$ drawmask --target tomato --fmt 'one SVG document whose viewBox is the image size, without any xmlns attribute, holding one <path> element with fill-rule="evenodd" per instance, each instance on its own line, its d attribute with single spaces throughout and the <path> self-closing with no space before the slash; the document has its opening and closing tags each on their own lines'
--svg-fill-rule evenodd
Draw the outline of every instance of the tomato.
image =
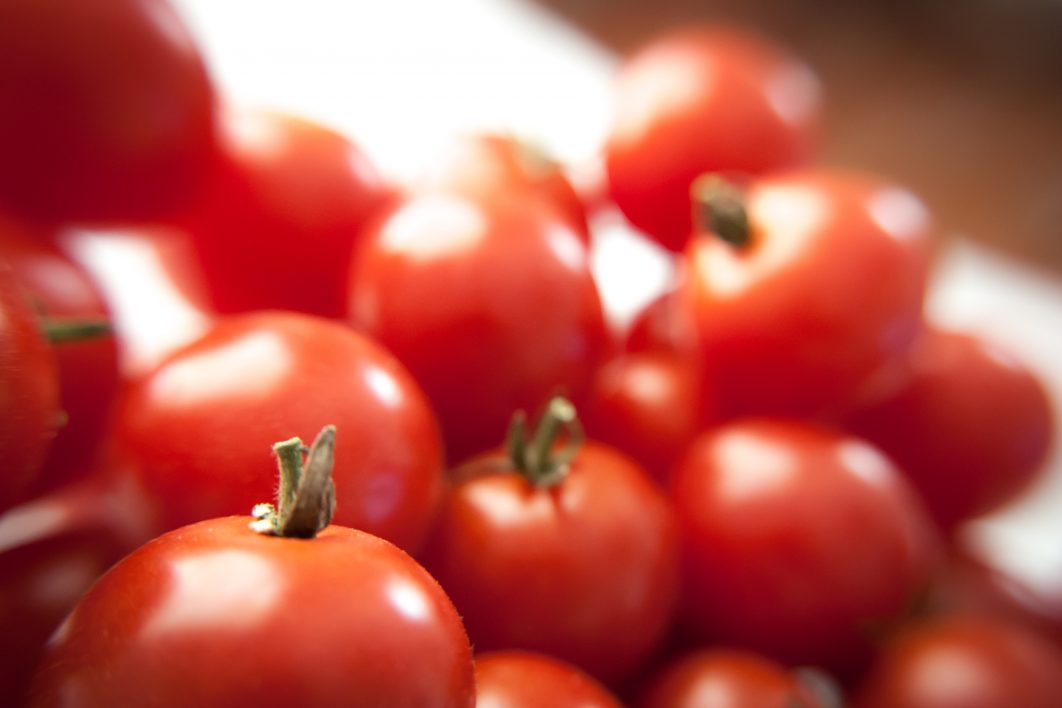
<svg viewBox="0 0 1062 708">
<path fill-rule="evenodd" d="M 688 28 L 657 37 L 625 61 L 615 82 L 615 119 L 605 147 L 606 166 L 612 199 L 634 225 L 671 251 L 681 251 L 691 233 L 690 186 L 699 175 L 711 171 L 753 176 L 803 163 L 812 155 L 820 110 L 818 80 L 807 66 L 761 36 L 725 28 Z"/>
<path fill-rule="evenodd" d="M 747 243 L 726 242 L 718 233 L 704 233 L 690 243 L 685 255 L 687 271 L 678 296 L 694 321 L 695 337 L 724 407 L 741 414 L 812 415 L 873 394 L 898 379 L 903 357 L 919 332 L 929 259 L 930 219 L 922 203 L 907 191 L 872 176 L 808 168 L 757 181 L 743 197 L 723 196 L 732 208 L 747 215 Z M 720 190 L 705 195 L 717 216 Z"/>
<path fill-rule="evenodd" d="M 88 706 L 119 705 L 193 706 L 276 705 L 303 706 L 373 705 L 441 707 L 474 706 L 473 667 L 469 642 L 454 607 L 437 583 L 404 552 L 380 538 L 340 526 L 329 526 L 312 539 L 269 536 L 249 530 L 247 516 L 210 519 L 167 533 L 134 551 L 103 576 L 79 603 L 51 641 L 35 684 L 35 706 Z"/>
<path fill-rule="evenodd" d="M 40 320 L 32 309 L 27 294 L 18 286 L 16 277 L 0 253 L 0 411 L 3 417 L 0 421 L 0 458 L 3 462 L 3 470 L 0 474 L 0 511 L 5 510 L 28 497 L 38 477 L 60 421 L 58 378 L 54 356 L 42 333 Z"/>
<path fill-rule="evenodd" d="M 541 432 L 559 424 L 566 409 L 555 399 L 529 445 L 510 441 L 509 461 L 504 450 L 487 452 L 457 469 L 424 554 L 424 563 L 453 599 L 478 650 L 521 649 L 549 654 L 575 665 L 607 683 L 622 680 L 643 663 L 663 638 L 673 614 L 677 592 L 677 534 L 668 501 L 644 470 L 608 446 L 588 441 L 575 448 L 551 449 L 552 439 Z"/>
<path fill-rule="evenodd" d="M 636 353 L 651 351 L 662 351 L 691 356 L 696 356 L 696 347 L 694 323 L 692 313 L 681 305 L 676 282 L 676 286 L 663 292 L 654 298 L 635 314 L 626 333 L 624 345 L 625 351 Z"/>
<path fill-rule="evenodd" d="M 120 221 L 158 217 L 189 201 L 206 173 L 215 149 L 213 88 L 202 59 L 180 17 L 166 0 L 6 0 L 0 7 L 0 106 L 0 152 L 4 157 L 0 177 L 0 203 L 32 219 L 44 221 Z"/>
<path fill-rule="evenodd" d="M 255 503 L 270 496 L 275 471 L 269 458 L 261 454 L 272 442 L 293 432 L 307 436 L 329 421 L 338 427 L 335 479 L 341 501 L 335 521 L 376 534 L 414 553 L 426 536 L 443 488 L 443 453 L 437 424 L 425 396 L 401 364 L 376 344 L 341 323 L 298 313 L 265 312 L 220 319 L 204 336 L 165 359 L 155 369 L 131 383 L 117 414 L 116 432 L 117 446 L 161 508 L 161 517 L 166 529 L 215 516 L 249 511 Z"/>
<path fill-rule="evenodd" d="M 684 539 L 683 613 L 685 625 L 698 640 L 750 649 L 789 664 L 812 664 L 847 673 L 868 656 L 874 633 L 897 619 L 927 584 L 938 560 L 938 546 L 931 522 L 901 473 L 877 450 L 853 437 L 805 423 L 761 419 L 734 422 L 698 436 L 675 469 L 671 492 Z"/>
<path fill-rule="evenodd" d="M 1027 708 L 1054 708 L 1062 695 L 1062 651 L 1028 630 L 1001 620 L 973 616 L 934 619 L 908 626 L 887 644 L 858 692 L 855 704 L 861 708 L 1006 708 L 1016 706 Z"/>
<path fill-rule="evenodd" d="M 651 680 L 637 705 L 641 708 L 823 708 L 834 705 L 816 693 L 815 686 L 804 683 L 799 674 L 778 663 L 753 653 L 727 649 L 697 650 L 679 658 L 665 668 Z"/>
<path fill-rule="evenodd" d="M 549 397 L 561 391 L 579 403 L 588 389 L 594 369 L 609 344 L 601 300 L 590 268 L 586 244 L 556 211 L 537 201 L 466 196 L 435 192 L 411 196 L 367 231 L 352 264 L 350 303 L 351 322 L 388 348 L 406 365 L 428 395 L 441 422 L 449 461 L 455 463 L 498 444 L 514 409 L 542 409 Z"/>
<path fill-rule="evenodd" d="M 1055 430 L 1052 406 L 1042 381 L 1016 357 L 997 345 L 971 335 L 930 328 L 920 338 L 909 359 L 909 377 L 902 388 L 882 400 L 864 405 L 844 416 L 845 427 L 875 443 L 896 461 L 925 499 L 927 506 L 943 529 L 951 530 L 963 521 L 997 508 L 1021 493 L 1043 469 Z"/>
<path fill-rule="evenodd" d="M 577 668 L 547 655 L 521 651 L 496 651 L 475 656 L 476 708 L 619 708 L 622 704 L 605 687 Z"/>
<path fill-rule="evenodd" d="M 70 480 L 72 475 L 88 467 L 86 463 L 101 442 L 118 388 L 118 347 L 113 335 L 96 333 L 81 338 L 61 339 L 51 342 L 57 368 L 63 422 L 52 444 L 36 492 L 58 487 Z M 45 321 L 53 326 L 73 325 L 108 325 L 109 310 L 101 292 L 89 274 L 54 243 L 30 230 L 0 219 L 0 251 L 7 259 L 15 275 Z"/>
<path fill-rule="evenodd" d="M 590 235 L 585 208 L 581 198 L 559 164 L 541 150 L 514 137 L 497 134 L 477 133 L 462 136 L 455 140 L 448 152 L 431 170 L 425 182 L 425 187 L 449 189 L 474 196 L 506 193 L 512 196 L 533 196 L 550 202 L 567 218 L 571 227 L 588 240 Z"/>
<path fill-rule="evenodd" d="M 201 201 L 178 221 L 194 239 L 215 309 L 228 313 L 264 309 L 287 309 L 336 318 L 343 316 L 346 308 L 346 277 L 352 248 L 369 216 L 391 199 L 391 191 L 363 152 L 345 137 L 325 127 L 281 113 L 261 111 L 231 111 L 224 114 L 222 153 Z"/>
</svg>

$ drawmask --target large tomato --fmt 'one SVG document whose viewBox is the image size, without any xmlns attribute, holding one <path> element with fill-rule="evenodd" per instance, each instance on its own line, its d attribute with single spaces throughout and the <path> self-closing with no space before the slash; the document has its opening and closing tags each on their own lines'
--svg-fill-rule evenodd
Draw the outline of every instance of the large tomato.
<svg viewBox="0 0 1062 708">
<path fill-rule="evenodd" d="M 120 406 L 116 428 L 118 446 L 160 506 L 165 529 L 220 515 L 248 512 L 255 503 L 269 497 L 276 472 L 269 458 L 261 454 L 275 440 L 293 433 L 308 436 L 327 422 L 337 425 L 335 481 L 340 500 L 336 521 L 383 537 L 414 553 L 425 536 L 441 496 L 443 481 L 443 454 L 437 424 L 423 393 L 399 362 L 379 346 L 341 323 L 298 313 L 265 312 L 222 319 L 200 339 L 169 356 L 159 366 L 132 383 Z"/>
<path fill-rule="evenodd" d="M 204 63 L 182 21 L 167 0 L 6 0 L 0 4 L 0 128 L 0 202 L 30 218 L 43 221 L 122 220 L 156 217 L 188 201 L 206 174 L 215 149 L 214 94 Z"/>
<path fill-rule="evenodd" d="M 480 708 L 619 708 L 622 704 L 606 688 L 577 668 L 548 655 L 522 651 L 498 651 L 475 655 L 476 705 Z"/>
</svg>

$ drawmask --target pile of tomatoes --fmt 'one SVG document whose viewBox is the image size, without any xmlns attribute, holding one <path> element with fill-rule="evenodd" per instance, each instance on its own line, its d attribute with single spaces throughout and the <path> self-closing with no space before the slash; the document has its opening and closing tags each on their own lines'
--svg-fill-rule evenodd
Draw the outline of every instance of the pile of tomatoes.
<svg viewBox="0 0 1062 708">
<path fill-rule="evenodd" d="M 993 343 L 926 323 L 922 306 L 937 240 L 927 207 L 888 178 L 813 164 L 822 103 L 814 72 L 765 38 L 730 28 L 695 28 L 659 37 L 621 65 L 601 184 L 575 188 L 562 165 L 506 135 L 466 135 L 415 184 L 392 185 L 347 137 L 297 116 L 224 107 L 190 35 L 165 0 L 9 0 L 0 7 L 0 572 L 0 690 L 10 705 L 117 706 L 793 706 L 1049 708 L 1062 696 L 1062 597 L 1033 594 L 965 554 L 956 539 L 963 524 L 1012 500 L 1040 473 L 1053 439 L 1053 407 L 1036 375 Z M 107 324 L 115 307 L 102 272 L 82 266 L 74 227 L 115 227 L 163 267 L 166 288 L 199 314 L 202 331 L 146 362 L 126 355 L 155 334 Z M 674 283 L 620 332 L 610 324 L 590 264 L 595 210 L 611 204 L 675 262 Z"/>
</svg>

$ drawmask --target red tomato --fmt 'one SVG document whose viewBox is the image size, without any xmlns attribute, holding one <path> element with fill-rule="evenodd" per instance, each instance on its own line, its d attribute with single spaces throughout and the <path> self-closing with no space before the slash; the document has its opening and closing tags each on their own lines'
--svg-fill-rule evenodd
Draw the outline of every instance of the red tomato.
<svg viewBox="0 0 1062 708">
<path fill-rule="evenodd" d="M 624 345 L 625 350 L 633 353 L 660 351 L 671 352 L 694 356 L 696 351 L 695 333 L 692 313 L 682 306 L 677 289 L 671 289 L 662 293 L 652 300 L 635 315 L 629 327 Z"/>
<path fill-rule="evenodd" d="M 517 467 L 503 450 L 482 454 L 457 470 L 424 554 L 425 565 L 446 589 L 464 619 L 469 635 L 478 650 L 522 649 L 546 653 L 569 662 L 610 683 L 629 677 L 662 641 L 673 614 L 677 591 L 677 537 L 672 513 L 665 497 L 642 468 L 607 446 L 586 441 L 567 464 L 560 462 L 553 453 L 538 451 L 535 463 L 510 450 L 521 461 Z"/>
<path fill-rule="evenodd" d="M 337 425 L 335 482 L 340 500 L 335 522 L 369 531 L 415 553 L 427 533 L 443 489 L 443 455 L 437 424 L 422 392 L 402 366 L 376 344 L 340 323 L 295 313 L 265 312 L 222 319 L 200 339 L 168 357 L 157 368 L 132 383 L 119 408 L 116 435 L 120 449 L 160 506 L 165 529 L 223 514 L 248 512 L 254 504 L 270 497 L 276 471 L 267 453 L 274 441 L 294 433 L 308 437 L 327 422 Z"/>
<path fill-rule="evenodd" d="M 737 246 L 713 234 L 703 234 L 691 242 L 686 253 L 687 274 L 679 296 L 694 319 L 695 336 L 723 404 L 735 413 L 809 415 L 866 395 L 891 381 L 919 329 L 929 260 L 930 222 L 923 204 L 908 192 L 868 175 L 805 169 L 755 182 L 744 199 L 749 241 Z"/>
<path fill-rule="evenodd" d="M 753 653 L 724 649 L 697 651 L 679 658 L 653 678 L 638 704 L 639 708 L 824 708 L 832 705 L 817 694 L 814 687 L 802 682 L 799 674 L 782 665 Z"/>
<path fill-rule="evenodd" d="M 803 423 L 761 420 L 735 422 L 698 437 L 673 472 L 672 493 L 685 544 L 684 613 L 687 628 L 700 640 L 747 648 L 791 664 L 812 664 L 847 672 L 867 657 L 873 633 L 896 619 L 927 584 L 939 554 L 932 524 L 899 471 L 878 451 L 857 439 Z"/>
<path fill-rule="evenodd" d="M 910 378 L 900 390 L 880 401 L 856 409 L 844 418 L 844 426 L 876 444 L 896 461 L 922 495 L 940 526 L 950 531 L 961 522 L 999 507 L 1023 491 L 1043 468 L 1055 428 L 1052 407 L 1043 383 L 1015 357 L 993 344 L 971 335 L 929 328 L 919 340 L 909 359 Z"/>
<path fill-rule="evenodd" d="M 205 174 L 215 149 L 213 91 L 204 63 L 181 19 L 166 0 L 5 0 L 0 6 L 0 130 L 0 155 L 4 155 L 0 179 L 0 201 L 25 216 L 42 221 L 117 221 L 156 217 L 189 200 Z"/>
<path fill-rule="evenodd" d="M 362 152 L 346 138 L 322 126 L 282 114 L 260 111 L 225 114 L 222 154 L 202 201 L 181 221 L 195 240 L 216 310 L 229 313 L 272 308 L 293 310 L 331 317 L 342 317 L 346 309 L 346 277 L 351 251 L 368 217 L 391 198 L 391 191 Z"/>
<path fill-rule="evenodd" d="M 367 232 L 352 266 L 350 301 L 351 321 L 394 353 L 409 369 L 427 393 L 442 424 L 448 459 L 454 463 L 498 444 L 514 409 L 541 410 L 550 396 L 560 391 L 579 402 L 587 391 L 594 370 L 609 342 L 600 297 L 590 269 L 586 244 L 557 212 L 538 202 L 426 193 L 408 199 Z"/>
<path fill-rule="evenodd" d="M 85 460 L 91 457 L 102 439 L 118 388 L 118 348 L 114 336 L 98 334 L 82 339 L 52 341 L 59 380 L 60 404 L 65 418 L 52 445 L 36 491 L 56 488 L 69 481 L 72 475 L 89 469 Z M 44 319 L 54 325 L 66 322 L 103 324 L 109 322 L 109 310 L 98 287 L 87 272 L 54 244 L 30 231 L 0 219 L 0 251 L 7 259 L 16 277 Z"/>
<path fill-rule="evenodd" d="M 36 482 L 60 421 L 58 378 L 54 356 L 41 331 L 41 324 L 26 293 L 18 286 L 16 277 L 0 253 L 0 413 L 0 460 L 4 461 L 0 479 L 0 511 L 6 510 L 27 497 Z"/>
<path fill-rule="evenodd" d="M 36 706 L 201 706 L 375 706 L 472 707 L 475 701 L 471 650 L 459 617 L 440 586 L 404 552 L 379 538 L 344 527 L 329 526 L 312 539 L 267 536 L 248 529 L 249 516 L 208 520 L 170 532 L 139 548 L 104 575 L 83 598 L 53 638 L 35 683 Z"/>
<path fill-rule="evenodd" d="M 1062 651 L 1020 626 L 998 620 L 970 616 L 938 619 L 910 625 L 888 642 L 859 691 L 855 705 L 861 708 L 962 708 L 1056 708 L 1062 695 Z"/>
<path fill-rule="evenodd" d="M 681 251 L 691 232 L 690 186 L 701 173 L 720 172 L 755 175 L 805 162 L 811 154 L 820 111 L 818 80 L 807 66 L 762 37 L 732 29 L 695 28 L 662 35 L 625 61 L 616 80 L 616 116 L 605 150 L 611 197 L 632 223 L 670 250 Z"/>
<path fill-rule="evenodd" d="M 577 668 L 548 655 L 519 651 L 497 651 L 475 656 L 476 708 L 620 708 L 622 704 L 605 687 Z"/>
</svg>

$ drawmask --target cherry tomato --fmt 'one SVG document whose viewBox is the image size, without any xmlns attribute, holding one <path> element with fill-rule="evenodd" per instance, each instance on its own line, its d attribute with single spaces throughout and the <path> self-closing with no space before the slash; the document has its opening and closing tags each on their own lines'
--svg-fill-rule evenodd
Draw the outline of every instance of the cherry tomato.
<svg viewBox="0 0 1062 708">
<path fill-rule="evenodd" d="M 745 196 L 729 202 L 748 216 L 744 245 L 727 242 L 717 232 L 701 234 L 690 243 L 685 256 L 687 269 L 679 295 L 694 321 L 695 336 L 724 406 L 736 413 L 811 415 L 869 395 L 896 377 L 903 358 L 919 331 L 929 258 L 930 219 L 921 202 L 910 193 L 872 176 L 835 171 L 805 170 L 778 175 L 755 183 Z M 718 192 L 704 195 L 710 203 Z"/>
<path fill-rule="evenodd" d="M 157 217 L 190 200 L 207 171 L 215 150 L 213 90 L 204 63 L 180 17 L 167 0 L 6 0 L 0 7 L 0 132 L 0 154 L 4 155 L 0 178 L 0 201 L 18 213 L 39 221 L 119 221 Z"/>
<path fill-rule="evenodd" d="M 665 497 L 645 471 L 610 447 L 589 441 L 578 446 L 569 462 L 564 451 L 543 446 L 542 422 L 530 445 L 511 444 L 508 461 L 504 449 L 485 453 L 457 469 L 424 554 L 424 563 L 452 597 L 478 650 L 521 649 L 549 654 L 575 665 L 606 682 L 622 681 L 643 663 L 664 638 L 675 607 L 678 577 L 677 536 L 671 510 Z M 545 416 L 556 413 L 554 402 Z"/>
<path fill-rule="evenodd" d="M 639 708 L 824 708 L 832 705 L 816 694 L 814 687 L 805 684 L 797 673 L 780 664 L 753 653 L 726 649 L 712 649 L 693 652 L 677 659 L 653 678 L 638 704 Z"/>
<path fill-rule="evenodd" d="M 261 454 L 272 442 L 291 434 L 310 435 L 327 422 L 338 426 L 335 477 L 340 502 L 335 521 L 373 533 L 414 553 L 427 533 L 443 488 L 443 453 L 437 424 L 425 396 L 403 367 L 378 345 L 341 323 L 298 313 L 265 312 L 220 319 L 203 337 L 165 359 L 159 366 L 131 384 L 117 414 L 116 435 L 120 450 L 160 506 L 165 529 L 214 516 L 249 511 L 254 504 L 270 497 L 276 471 L 271 460 Z"/>
<path fill-rule="evenodd" d="M 969 616 L 936 619 L 908 626 L 886 644 L 860 690 L 855 703 L 859 708 L 982 708 L 1054 708 L 1062 695 L 1062 652 L 1034 633 L 1001 620 Z"/>
<path fill-rule="evenodd" d="M 924 498 L 929 509 L 942 528 L 950 530 L 963 521 L 999 507 L 1023 491 L 1043 468 L 1055 428 L 1052 407 L 1042 381 L 1014 356 L 998 346 L 971 335 L 929 328 L 919 339 L 909 358 L 909 378 L 903 387 L 885 399 L 858 408 L 843 418 L 845 427 L 875 443 L 895 460 Z"/>
<path fill-rule="evenodd" d="M 313 539 L 267 536 L 248 529 L 249 516 L 208 520 L 167 533 L 134 551 L 99 580 L 80 602 L 52 639 L 35 684 L 36 706 L 152 705 L 213 707 L 243 705 L 473 707 L 474 701 L 473 665 L 469 643 L 453 605 L 428 573 L 397 547 L 369 534 L 339 526 L 328 526 Z"/>
<path fill-rule="evenodd" d="M 540 410 L 551 395 L 561 391 L 579 403 L 588 389 L 594 369 L 610 344 L 598 291 L 591 272 L 585 243 L 557 212 L 538 202 L 463 196 L 435 192 L 411 196 L 366 233 L 352 264 L 350 310 L 353 323 L 388 348 L 407 366 L 429 397 L 442 425 L 448 459 L 455 463 L 498 444 L 513 410 Z"/>
<path fill-rule="evenodd" d="M 216 310 L 229 313 L 263 309 L 288 309 L 337 318 L 345 314 L 347 268 L 356 239 L 370 215 L 391 198 L 391 192 L 365 155 L 345 137 L 324 127 L 283 114 L 261 111 L 232 111 L 224 114 L 222 154 L 202 201 L 180 221 L 194 239 Z"/>
<path fill-rule="evenodd" d="M 671 251 L 681 251 L 691 232 L 690 185 L 705 171 L 757 175 L 802 163 L 809 158 L 813 147 L 820 109 L 818 80 L 807 66 L 761 36 L 724 28 L 694 28 L 661 35 L 625 61 L 616 80 L 616 116 L 605 149 L 610 192 L 614 201 L 632 223 Z"/>
<path fill-rule="evenodd" d="M 789 664 L 809 664 L 846 672 L 867 658 L 874 634 L 899 617 L 928 583 L 939 552 L 933 526 L 900 472 L 878 451 L 855 438 L 804 423 L 761 419 L 734 422 L 697 437 L 672 476 L 672 497 L 682 529 L 685 551 L 683 612 L 687 626 L 698 639 L 757 651 Z"/>
<path fill-rule="evenodd" d="M 0 413 L 0 460 L 4 461 L 0 480 L 0 512 L 27 498 L 36 482 L 60 420 L 58 377 L 53 354 L 41 331 L 41 324 L 26 293 L 18 286 L 16 278 L 0 252 Z"/>
<path fill-rule="evenodd" d="M 547 655 L 521 651 L 496 651 L 475 656 L 476 708 L 619 708 L 622 704 L 605 687 L 577 668 Z"/>
</svg>

